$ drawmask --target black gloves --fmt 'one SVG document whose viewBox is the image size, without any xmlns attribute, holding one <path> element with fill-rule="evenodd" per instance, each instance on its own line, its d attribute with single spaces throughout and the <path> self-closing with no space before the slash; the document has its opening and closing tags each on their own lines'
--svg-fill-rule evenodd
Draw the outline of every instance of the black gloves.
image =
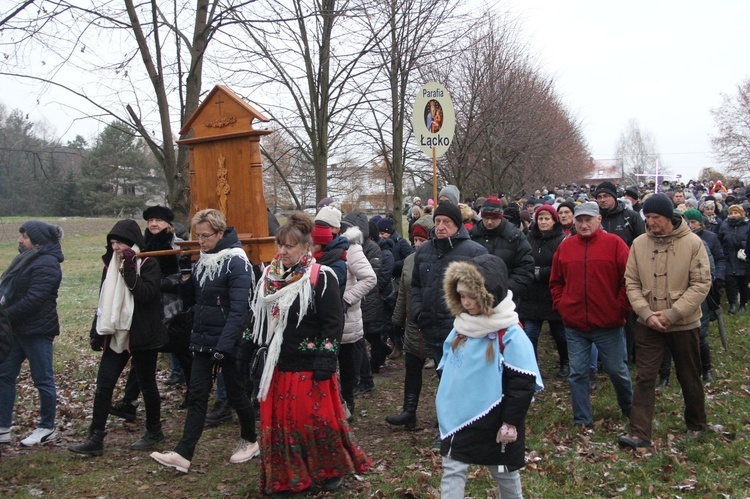
<svg viewBox="0 0 750 499">
<path fill-rule="evenodd" d="M 135 268 L 136 262 L 136 254 L 131 248 L 127 248 L 122 251 L 123 257 L 123 267 L 126 269 L 131 269 Z"/>
<path fill-rule="evenodd" d="M 405 332 L 405 326 L 403 325 L 392 324 L 392 330 L 391 328 L 393 338 L 399 338 L 404 336 Z"/>
<path fill-rule="evenodd" d="M 94 337 L 91 337 L 89 342 L 90 346 L 93 351 L 101 351 L 103 350 L 104 342 L 104 337 L 96 335 L 98 336 Z"/>
</svg>

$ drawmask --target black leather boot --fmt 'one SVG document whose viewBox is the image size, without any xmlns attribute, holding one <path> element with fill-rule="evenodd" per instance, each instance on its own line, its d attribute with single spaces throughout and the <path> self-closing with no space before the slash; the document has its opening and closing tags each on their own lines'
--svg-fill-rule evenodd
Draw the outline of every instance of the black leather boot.
<svg viewBox="0 0 750 499">
<path fill-rule="evenodd" d="M 217 399 L 213 407 L 213 410 L 206 415 L 205 420 L 205 427 L 213 427 L 218 426 L 224 423 L 232 421 L 232 410 L 227 400 Z"/>
<path fill-rule="evenodd" d="M 406 393 L 404 396 L 403 412 L 397 416 L 390 416 L 386 417 L 386 422 L 395 426 L 405 426 L 406 429 L 414 429 L 416 425 L 416 412 L 419 395 L 411 393 Z"/>
<path fill-rule="evenodd" d="M 91 430 L 86 441 L 82 443 L 69 446 L 68 450 L 74 453 L 85 455 L 91 457 L 99 456 L 103 455 L 103 442 L 106 432 L 98 430 Z"/>
</svg>

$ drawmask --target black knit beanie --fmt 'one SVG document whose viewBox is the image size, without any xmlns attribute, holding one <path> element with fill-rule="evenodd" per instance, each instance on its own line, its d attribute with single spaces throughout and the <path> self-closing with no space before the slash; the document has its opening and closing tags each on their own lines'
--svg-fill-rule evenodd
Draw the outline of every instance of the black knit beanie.
<svg viewBox="0 0 750 499">
<path fill-rule="evenodd" d="M 617 189 L 615 185 L 611 182 L 606 181 L 599 184 L 595 190 L 594 197 L 601 193 L 604 193 L 609 195 L 616 199 L 617 199 Z"/>
<path fill-rule="evenodd" d="M 20 228 L 18 232 L 26 233 L 33 244 L 38 245 L 42 245 L 53 242 L 59 242 L 63 236 L 63 231 L 61 227 L 56 225 L 50 224 L 43 221 L 33 220 L 25 222 Z"/>
<path fill-rule="evenodd" d="M 438 215 L 446 216 L 452 220 L 455 223 L 456 227 L 461 227 L 463 219 L 460 209 L 455 205 L 449 202 L 441 202 L 435 210 L 433 216 L 433 221 Z"/>
<path fill-rule="evenodd" d="M 669 198 L 669 197 L 662 193 L 658 193 L 651 196 L 643 203 L 643 211 L 644 215 L 651 213 L 661 215 L 671 219 L 674 213 L 674 204 Z"/>
</svg>

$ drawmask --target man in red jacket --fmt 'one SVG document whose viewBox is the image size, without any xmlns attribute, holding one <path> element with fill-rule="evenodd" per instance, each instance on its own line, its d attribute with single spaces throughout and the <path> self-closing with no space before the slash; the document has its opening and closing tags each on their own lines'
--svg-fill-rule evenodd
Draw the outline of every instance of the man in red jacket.
<svg viewBox="0 0 750 499">
<path fill-rule="evenodd" d="M 621 238 L 602 230 L 598 204 L 589 202 L 577 206 L 574 210 L 576 234 L 564 240 L 554 255 L 549 283 L 554 307 L 560 315 L 565 326 L 568 345 L 570 372 L 568 377 L 575 425 L 582 426 L 594 425 L 590 404 L 589 361 L 592 343 L 598 348 L 603 370 L 608 374 L 616 393 L 618 402 L 624 416 L 629 416 L 632 400 L 632 384 L 626 360 L 626 347 L 623 332 L 626 315 L 631 310 L 626 293 L 624 274 L 629 254 L 628 248 Z"/>
</svg>

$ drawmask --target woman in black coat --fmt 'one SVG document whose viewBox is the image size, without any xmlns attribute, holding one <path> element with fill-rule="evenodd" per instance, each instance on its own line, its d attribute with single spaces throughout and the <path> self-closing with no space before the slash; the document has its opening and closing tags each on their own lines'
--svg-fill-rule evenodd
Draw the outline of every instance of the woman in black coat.
<svg viewBox="0 0 750 499">
<path fill-rule="evenodd" d="M 534 279 L 530 287 L 526 298 L 522 299 L 519 308 L 519 315 L 525 331 L 532 343 L 536 355 L 538 342 L 543 322 L 547 321 L 559 355 L 559 377 L 568 377 L 568 352 L 564 326 L 560 316 L 552 307 L 552 298 L 549 288 L 549 278 L 554 254 L 566 235 L 562 226 L 558 219 L 557 211 L 551 205 L 542 205 L 535 210 L 535 223 L 530 227 L 529 238 L 535 263 Z"/>
<path fill-rule="evenodd" d="M 157 261 L 151 258 L 140 259 L 135 256 L 145 244 L 140 228 L 134 220 L 120 220 L 107 235 L 107 249 L 103 258 L 104 266 L 98 308 L 90 333 L 90 345 L 94 351 L 103 351 L 98 372 L 92 420 L 87 441 L 69 447 L 68 451 L 89 456 L 101 456 L 103 452 L 103 441 L 113 393 L 117 380 L 130 359 L 143 395 L 146 412 L 146 432 L 142 438 L 130 446 L 134 449 L 147 448 L 165 439 L 161 429 L 160 398 L 155 376 L 158 351 L 167 341 L 167 335 L 162 322 L 162 310 L 160 296 L 161 273 Z"/>
<path fill-rule="evenodd" d="M 252 297 L 253 276 L 251 265 L 234 228 L 228 227 L 223 214 L 216 209 L 206 209 L 195 214 L 192 220 L 192 229 L 199 242 L 201 253 L 186 284 L 183 297 L 186 307 L 192 305 L 194 324 L 190 341 L 193 358 L 187 413 L 182 436 L 173 451 L 164 453 L 153 452 L 150 456 L 161 464 L 187 473 L 197 445 L 203 431 L 215 369 L 220 367 L 226 388 L 229 404 L 237 413 L 240 422 L 241 438 L 229 461 L 235 464 L 243 463 L 258 455 L 260 450 L 257 441 L 253 406 L 246 393 L 243 377 L 237 367 L 237 358 L 240 341 L 249 322 L 249 301 Z"/>
<path fill-rule="evenodd" d="M 176 362 L 180 374 L 176 377 L 174 369 L 170 381 L 177 377 L 177 382 L 166 381 L 168 385 L 180 383 L 183 375 L 189 386 L 189 381 L 192 364 L 192 355 L 189 349 L 190 321 L 189 312 L 182 313 L 183 308 L 179 290 L 181 278 L 177 255 L 163 255 L 155 258 L 159 265 L 161 273 L 160 293 L 163 310 L 162 319 L 169 334 L 169 344 L 163 350 L 171 352 L 173 369 Z M 143 213 L 143 218 L 148 223 L 144 233 L 145 247 L 141 250 L 148 252 L 179 249 L 175 228 L 172 224 L 174 217 L 172 210 L 163 206 L 149 206 Z M 112 406 L 110 413 L 129 421 L 135 421 L 137 402 L 140 391 L 134 370 L 129 371 L 123 398 Z M 186 408 L 186 398 L 181 408 Z"/>
</svg>

